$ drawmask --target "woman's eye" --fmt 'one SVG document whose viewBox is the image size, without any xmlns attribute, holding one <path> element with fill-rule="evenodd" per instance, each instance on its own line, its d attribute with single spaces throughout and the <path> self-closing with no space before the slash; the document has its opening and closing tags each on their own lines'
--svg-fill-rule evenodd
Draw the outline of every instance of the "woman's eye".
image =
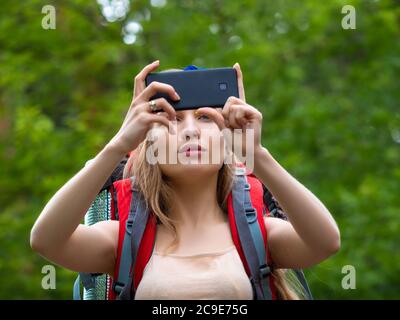
<svg viewBox="0 0 400 320">
<path fill-rule="evenodd" d="M 207 116 L 205 115 L 201 115 L 197 118 L 202 119 L 208 121 L 206 120 L 210 120 L 211 119 Z M 176 121 L 179 122 L 183 120 L 179 117 L 176 117 Z"/>
<path fill-rule="evenodd" d="M 198 117 L 201 118 L 202 118 L 206 120 L 210 120 L 210 118 L 209 117 L 205 115 L 201 115 L 201 116 Z"/>
</svg>

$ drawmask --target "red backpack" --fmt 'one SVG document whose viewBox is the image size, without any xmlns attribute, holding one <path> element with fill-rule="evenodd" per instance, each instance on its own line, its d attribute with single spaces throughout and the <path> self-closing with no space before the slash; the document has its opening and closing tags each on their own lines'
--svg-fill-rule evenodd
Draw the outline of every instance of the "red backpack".
<svg viewBox="0 0 400 320">
<path fill-rule="evenodd" d="M 111 300 L 120 299 L 133 299 L 137 288 L 142 278 L 144 270 L 153 252 L 157 223 L 157 218 L 149 209 L 141 193 L 135 186 L 134 177 L 126 179 L 120 179 L 126 159 L 119 166 L 103 187 L 98 196 L 103 195 L 103 201 L 96 204 L 96 200 L 87 214 L 97 217 L 93 219 L 85 219 L 86 224 L 91 224 L 101 220 L 110 219 L 119 221 L 118 251 L 113 279 L 106 275 L 91 273 L 80 273 L 74 285 L 74 299 L 80 299 L 80 280 L 84 286 L 84 299 L 107 299 Z M 278 298 L 277 292 L 271 272 L 271 257 L 267 249 L 267 232 L 264 222 L 264 216 L 277 216 L 284 219 L 286 218 L 278 205 L 266 188 L 254 175 L 249 173 L 244 166 L 237 166 L 233 187 L 227 199 L 228 217 L 232 238 L 240 257 L 253 289 L 253 298 L 259 300 Z M 310 299 L 312 298 L 307 283 L 301 270 L 294 270 Z M 104 216 L 97 211 L 107 211 Z M 103 204 L 104 208 L 104 202 L 106 208 L 97 209 Z"/>
</svg>

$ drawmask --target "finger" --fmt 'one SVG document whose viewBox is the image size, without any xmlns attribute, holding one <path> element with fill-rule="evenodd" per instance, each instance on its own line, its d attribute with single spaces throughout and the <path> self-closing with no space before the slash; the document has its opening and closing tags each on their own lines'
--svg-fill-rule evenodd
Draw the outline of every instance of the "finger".
<svg viewBox="0 0 400 320">
<path fill-rule="evenodd" d="M 230 119 L 229 118 L 230 106 L 235 103 L 236 99 L 236 97 L 232 96 L 230 96 L 227 100 L 224 106 L 223 107 L 222 111 L 222 115 L 225 119 L 226 120 Z"/>
<path fill-rule="evenodd" d="M 139 96 L 141 92 L 145 89 L 146 85 L 145 84 L 145 80 L 148 74 L 152 72 L 158 68 L 159 64 L 159 60 L 157 60 L 144 67 L 136 76 L 134 82 L 134 91 L 133 95 L 134 99 Z"/>
<path fill-rule="evenodd" d="M 226 127 L 225 122 L 220 109 L 218 107 L 218 110 L 214 108 L 207 107 L 203 107 L 196 110 L 195 113 L 197 115 L 207 115 L 210 119 L 214 121 L 222 132 L 222 135 L 226 143 L 225 147 L 227 150 L 230 155 L 232 152 L 231 148 L 232 144 L 232 133 L 230 129 Z"/>
<path fill-rule="evenodd" d="M 230 109 L 229 118 L 229 126 L 232 128 L 237 129 L 241 128 L 241 125 L 236 121 L 236 117 L 238 110 L 240 107 L 240 106 L 233 104 L 235 105 L 231 105 Z"/>
<path fill-rule="evenodd" d="M 166 127 L 171 134 L 176 134 L 176 131 L 174 127 L 170 121 L 163 115 L 157 114 L 148 114 L 148 115 L 145 119 L 145 121 L 149 124 L 147 125 L 154 124 L 159 124 Z"/>
<path fill-rule="evenodd" d="M 245 116 L 246 114 L 244 110 L 243 111 L 243 107 L 239 107 L 236 112 L 235 115 L 235 120 L 237 124 L 238 124 L 240 128 L 243 128 L 245 125 L 247 121 L 247 120 Z"/>
<path fill-rule="evenodd" d="M 222 116 L 221 112 L 217 110 L 214 108 L 207 107 L 203 107 L 196 110 L 195 113 L 197 116 L 204 115 L 208 116 L 209 118 L 215 122 L 220 130 L 222 130 L 225 128 L 226 128 L 224 121 L 224 117 Z"/>
<path fill-rule="evenodd" d="M 169 95 L 172 100 L 179 100 L 180 98 L 173 87 L 171 85 L 155 81 L 154 81 L 148 85 L 137 98 L 138 101 L 143 102 L 147 101 L 153 96 L 158 93 L 165 93 Z"/>
<path fill-rule="evenodd" d="M 243 80 L 243 76 L 239 63 L 234 63 L 236 64 L 232 67 L 235 68 L 237 75 L 238 84 L 239 98 L 245 101 L 245 93 Z"/>
<path fill-rule="evenodd" d="M 222 114 L 225 120 L 227 127 L 229 124 L 229 116 L 231 112 L 231 106 L 235 104 L 240 105 L 245 105 L 245 102 L 238 98 L 233 96 L 230 96 L 227 100 L 222 110 Z"/>
<path fill-rule="evenodd" d="M 137 112 L 145 112 L 153 114 L 159 113 L 161 111 L 165 111 L 168 115 L 170 120 L 174 120 L 176 116 L 176 111 L 170 103 L 164 98 L 159 98 L 152 101 L 156 102 L 155 103 L 156 105 L 156 109 L 154 112 L 151 108 L 149 102 L 145 102 L 141 104 L 139 108 L 138 107 Z"/>
</svg>

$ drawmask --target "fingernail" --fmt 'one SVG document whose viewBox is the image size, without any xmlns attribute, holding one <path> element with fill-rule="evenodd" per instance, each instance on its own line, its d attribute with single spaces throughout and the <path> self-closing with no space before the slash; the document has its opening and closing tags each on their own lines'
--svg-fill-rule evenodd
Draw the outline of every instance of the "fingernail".
<svg viewBox="0 0 400 320">
<path fill-rule="evenodd" d="M 181 99 L 179 95 L 178 96 L 177 92 L 175 92 L 175 97 L 180 100 Z"/>
<path fill-rule="evenodd" d="M 159 60 L 157 60 L 152 63 L 153 64 L 158 64 L 159 62 Z"/>
</svg>

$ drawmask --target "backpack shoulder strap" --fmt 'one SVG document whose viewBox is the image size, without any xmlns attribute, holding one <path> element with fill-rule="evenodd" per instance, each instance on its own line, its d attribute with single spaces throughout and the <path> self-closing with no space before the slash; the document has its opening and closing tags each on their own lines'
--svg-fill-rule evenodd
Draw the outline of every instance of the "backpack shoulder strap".
<svg viewBox="0 0 400 320">
<path fill-rule="evenodd" d="M 130 228 L 129 209 L 133 200 L 131 189 L 131 183 L 130 179 L 125 179 L 123 180 L 119 180 L 113 183 L 116 201 L 115 202 L 116 210 L 114 211 L 118 212 L 119 228 L 118 243 L 116 263 L 114 273 L 114 279 L 112 287 L 114 293 L 113 298 L 115 299 L 120 293 L 127 282 L 129 277 L 129 269 L 131 264 L 130 259 L 130 236 L 129 238 Z"/>
<path fill-rule="evenodd" d="M 249 174 L 247 177 L 249 182 L 251 185 L 252 190 L 256 190 L 256 192 L 250 192 L 252 201 L 254 207 L 261 204 L 259 198 L 261 194 L 263 197 L 263 204 L 266 216 L 278 218 L 287 221 L 288 219 L 285 213 L 275 198 L 272 194 L 263 183 L 252 174 Z M 313 298 L 312 294 L 304 274 L 303 270 L 299 269 L 293 269 L 295 275 L 299 281 L 304 290 L 305 298 L 312 300 Z M 272 277 L 269 278 L 270 286 L 272 289 L 272 294 L 275 298 L 277 297 L 275 284 Z M 267 261 L 271 263 L 272 259 L 269 251 L 267 249 Z M 260 222 L 260 229 L 266 229 L 264 224 Z M 261 212 L 262 208 L 256 207 L 257 211 Z M 256 198 L 256 203 L 252 200 Z M 267 234 L 265 230 L 265 235 Z M 262 189 L 262 192 L 259 190 Z"/>
<path fill-rule="evenodd" d="M 264 242 L 264 246 L 266 253 L 266 261 L 268 266 L 271 267 L 273 263 L 272 264 L 272 259 L 269 249 L 268 251 L 267 235 L 267 231 L 264 218 L 264 212 L 268 217 L 270 212 L 266 208 L 264 202 L 264 187 L 260 180 L 253 175 L 247 175 L 247 181 L 250 186 L 249 192 L 252 206 L 255 208 L 257 212 L 258 224 L 262 234 Z M 277 299 L 277 289 L 276 289 L 273 277 L 269 277 L 269 286 L 271 290 L 272 299 Z"/>
<path fill-rule="evenodd" d="M 250 180 L 250 184 L 247 180 L 245 168 L 237 168 L 234 185 L 231 193 L 228 197 L 228 213 L 231 229 L 233 239 L 253 287 L 254 293 L 256 299 L 271 299 L 276 298 L 271 290 L 269 278 L 271 271 L 267 263 L 268 254 L 267 253 L 266 232 L 263 217 L 262 187 L 255 184 L 255 180 Z M 255 188 L 250 196 L 251 185 L 253 184 Z"/>
<path fill-rule="evenodd" d="M 118 252 L 114 279 L 116 279 L 113 285 L 113 290 L 117 295 L 117 299 L 131 299 L 141 279 L 145 267 L 152 253 L 154 243 L 156 222 L 154 215 L 150 214 L 146 202 L 135 185 L 134 180 L 134 177 L 120 181 L 121 186 L 116 186 L 118 197 L 118 209 L 120 220 L 120 226 Z"/>
<path fill-rule="evenodd" d="M 248 183 L 245 175 L 239 175 L 233 191 L 228 198 L 228 209 L 233 239 L 248 275 L 251 279 L 257 299 L 272 299 L 276 297 L 270 274 L 270 269 L 266 262 L 270 259 L 266 243 L 267 237 L 263 217 L 263 193 L 262 184 L 255 178 L 249 177 Z M 151 256 L 153 250 L 156 230 L 156 220 L 154 214 L 149 214 L 147 206 L 142 202 L 132 183 L 128 189 L 124 184 L 128 181 L 122 181 L 116 186 L 118 198 L 118 209 L 120 216 L 120 229 L 118 254 L 116 266 L 114 289 L 121 299 L 131 299 L 138 286 L 143 275 L 143 271 Z M 130 195 L 126 189 L 133 190 Z M 129 211 L 127 208 L 129 202 Z M 242 201 L 236 199 L 244 199 Z M 241 212 L 242 214 L 235 214 Z"/>
<path fill-rule="evenodd" d="M 149 212 L 149 214 L 146 225 L 142 238 L 138 247 L 138 252 L 136 258 L 136 262 L 134 266 L 134 281 L 133 283 L 135 292 L 142 278 L 144 270 L 151 257 L 154 248 L 157 222 L 155 215 Z"/>
</svg>

